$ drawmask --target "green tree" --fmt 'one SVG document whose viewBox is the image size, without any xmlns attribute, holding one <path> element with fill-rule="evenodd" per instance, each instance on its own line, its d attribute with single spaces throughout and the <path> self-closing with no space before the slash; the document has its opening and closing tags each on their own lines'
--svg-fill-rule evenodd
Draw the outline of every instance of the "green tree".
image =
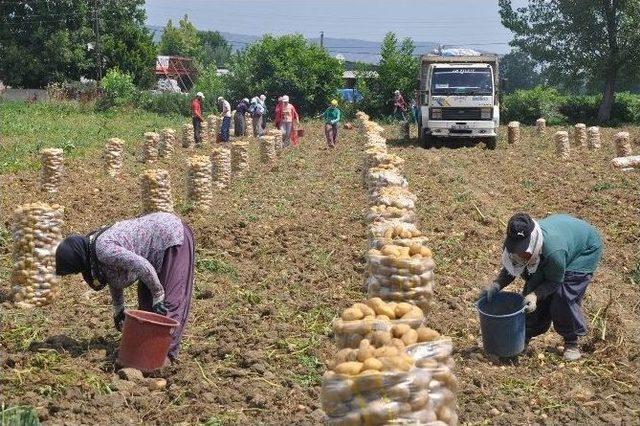
<svg viewBox="0 0 640 426">
<path fill-rule="evenodd" d="M 232 47 L 222 35 L 217 31 L 197 31 L 202 45 L 203 53 L 203 65 L 215 64 L 219 67 L 224 66 L 230 57 L 232 52 Z"/>
<path fill-rule="evenodd" d="M 204 53 L 201 40 L 195 27 L 189 20 L 186 14 L 179 22 L 178 27 L 173 26 L 171 19 L 167 22 L 159 44 L 159 50 L 160 54 L 165 55 L 189 57 L 197 61 L 201 61 Z"/>
<path fill-rule="evenodd" d="M 289 95 L 293 104 L 304 114 L 315 114 L 325 109 L 328 101 L 336 96 L 336 91 L 342 85 L 343 64 L 317 45 L 307 42 L 302 35 L 289 35 L 278 37 L 268 35 L 234 55 L 230 61 L 230 73 L 227 79 L 229 95 L 234 100 L 264 93 L 274 97 L 284 94 Z"/>
<path fill-rule="evenodd" d="M 503 25 L 515 33 L 511 45 L 519 48 L 530 55 L 534 60 L 545 63 L 551 81 L 601 81 L 603 95 L 598 114 L 598 120 L 609 121 L 615 99 L 616 85 L 619 75 L 629 72 L 629 68 L 636 67 L 640 60 L 640 2 L 636 0 L 529 0 L 527 6 L 513 10 L 512 0 L 499 0 L 500 13 Z"/>
<path fill-rule="evenodd" d="M 78 80 L 81 76 L 96 77 L 97 71 L 96 50 L 89 46 L 95 46 L 96 37 L 94 31 L 95 2 L 88 0 L 49 0 L 45 1 L 25 0 L 0 2 L 0 78 L 7 83 L 15 86 L 38 87 L 57 81 Z M 131 73 L 138 82 L 148 78 L 154 62 L 155 53 L 152 41 L 144 25 L 145 15 L 143 0 L 104 0 L 99 3 L 98 23 L 102 39 L 101 50 L 104 59 L 103 68 L 117 64 L 123 71 Z"/>
<path fill-rule="evenodd" d="M 531 58 L 528 54 L 517 49 L 515 49 L 503 56 L 500 60 L 500 76 L 507 80 L 506 92 L 510 93 L 520 89 L 530 89 L 542 84 L 543 80 L 539 70 L 539 64 Z"/>
</svg>

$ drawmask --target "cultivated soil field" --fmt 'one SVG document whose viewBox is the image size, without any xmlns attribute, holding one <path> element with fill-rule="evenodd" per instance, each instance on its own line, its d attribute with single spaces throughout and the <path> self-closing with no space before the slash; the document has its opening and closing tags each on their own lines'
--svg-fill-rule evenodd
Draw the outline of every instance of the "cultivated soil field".
<svg viewBox="0 0 640 426">
<path fill-rule="evenodd" d="M 167 390 L 154 392 L 118 378 L 113 365 L 120 335 L 113 327 L 108 292 L 93 292 L 77 277 L 63 279 L 61 297 L 50 306 L 25 311 L 2 306 L 0 322 L 0 400 L 7 406 L 22 404 L 35 406 L 45 424 L 321 424 L 320 392 L 323 361 L 335 352 L 331 339 L 331 322 L 343 308 L 366 298 L 362 290 L 366 244 L 363 210 L 368 205 L 360 174 L 364 136 L 359 130 L 341 130 L 338 150 L 325 151 L 320 123 L 309 122 L 300 148 L 283 152 L 275 171 L 259 164 L 257 142 L 250 146 L 250 171 L 227 190 L 216 191 L 211 213 L 197 215 L 185 202 L 186 158 L 195 152 L 178 148 L 175 158 L 153 165 L 170 170 L 176 210 L 195 230 L 198 255 L 195 298 L 178 364 L 156 374 L 168 380 Z M 597 152 L 575 147 L 568 163 L 556 158 L 549 128 L 546 137 L 538 137 L 527 127 L 518 146 L 508 146 L 503 139 L 492 152 L 482 146 L 425 150 L 397 140 L 394 127 L 388 127 L 389 149 L 405 159 L 405 174 L 416 196 L 422 232 L 429 237 L 436 263 L 435 303 L 427 315 L 428 325 L 453 338 L 460 391 L 458 397 L 460 419 L 463 424 L 638 424 L 640 413 L 639 372 L 640 185 L 638 172 L 625 173 L 611 168 L 613 129 L 603 129 L 603 148 Z M 561 342 L 553 332 L 534 340 L 529 350 L 512 363 L 500 364 L 486 358 L 479 345 L 479 328 L 472 302 L 497 271 L 506 220 L 516 211 L 527 211 L 537 218 L 553 212 L 569 212 L 598 226 L 607 245 L 602 265 L 588 291 L 585 306 L 592 332 L 582 342 L 586 357 L 573 364 L 564 363 L 557 347 Z M 139 176 L 146 167 L 135 159 L 144 132 L 182 123 L 179 119 L 142 118 L 130 113 L 131 126 L 112 128 L 98 135 L 67 130 L 88 148 L 67 161 L 63 187 L 57 195 L 44 195 L 37 190 L 36 149 L 15 158 L 25 167 L 2 168 L 1 183 L 0 286 L 4 299 L 8 295 L 11 247 L 8 229 L 11 211 L 19 204 L 40 200 L 65 205 L 65 233 L 86 231 L 140 213 Z M 114 180 L 104 174 L 99 152 L 108 137 L 123 137 L 129 145 L 122 176 Z M 17 144 L 31 131 L 41 132 L 37 139 L 46 147 L 48 125 L 28 120 L 28 109 L 12 118 L 21 124 L 2 134 L 3 144 Z M 127 293 L 127 304 L 135 307 L 135 290 Z"/>
</svg>

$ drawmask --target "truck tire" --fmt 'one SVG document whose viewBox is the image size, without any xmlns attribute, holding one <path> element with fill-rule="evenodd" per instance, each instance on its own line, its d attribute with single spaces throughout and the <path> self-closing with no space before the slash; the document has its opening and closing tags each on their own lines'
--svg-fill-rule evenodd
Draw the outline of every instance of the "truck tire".
<svg viewBox="0 0 640 426">
<path fill-rule="evenodd" d="M 485 144 L 488 150 L 495 150 L 497 143 L 497 137 L 490 137 L 485 140 Z"/>
<path fill-rule="evenodd" d="M 422 134 L 422 144 L 423 148 L 428 149 L 430 149 L 434 147 L 434 137 L 425 131 L 423 131 Z"/>
</svg>

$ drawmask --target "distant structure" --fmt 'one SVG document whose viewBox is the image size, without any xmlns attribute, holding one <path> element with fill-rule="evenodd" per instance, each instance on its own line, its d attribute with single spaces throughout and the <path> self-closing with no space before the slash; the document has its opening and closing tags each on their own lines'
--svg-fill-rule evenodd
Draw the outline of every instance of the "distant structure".
<svg viewBox="0 0 640 426">
<path fill-rule="evenodd" d="M 175 56 L 168 56 L 161 55 L 157 56 L 156 65 L 154 70 L 157 80 L 175 80 L 178 84 L 181 90 L 187 91 L 190 90 L 194 83 L 197 72 L 193 67 L 193 61 L 191 58 Z"/>
</svg>

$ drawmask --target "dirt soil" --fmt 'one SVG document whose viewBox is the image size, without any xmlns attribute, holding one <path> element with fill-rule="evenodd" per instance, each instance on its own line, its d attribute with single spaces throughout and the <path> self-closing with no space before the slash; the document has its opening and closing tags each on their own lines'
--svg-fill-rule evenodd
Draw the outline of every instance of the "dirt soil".
<svg viewBox="0 0 640 426">
<path fill-rule="evenodd" d="M 195 229 L 198 255 L 195 298 L 178 364 L 154 374 L 168 379 L 167 390 L 154 392 L 118 378 L 113 365 L 120 335 L 112 326 L 108 292 L 92 292 L 78 277 L 63 279 L 63 295 L 51 306 L 26 311 L 3 306 L 0 327 L 0 400 L 7 405 L 28 404 L 36 407 L 44 424 L 320 424 L 323 418 L 319 395 L 323 361 L 334 352 L 329 325 L 340 310 L 361 299 L 366 243 L 362 213 L 367 203 L 360 176 L 363 136 L 356 130 L 342 130 L 338 150 L 325 151 L 319 124 L 309 123 L 301 148 L 284 152 L 275 171 L 258 164 L 257 143 L 251 145 L 251 169 L 244 178 L 216 195 L 211 213 L 195 214 L 185 202 L 185 158 L 192 153 L 179 148 L 176 158 L 155 165 L 170 169 L 176 209 Z M 430 239 L 437 265 L 436 299 L 427 324 L 455 339 L 456 373 L 460 381 L 459 411 L 462 424 L 635 424 L 640 414 L 638 341 L 639 207 L 640 182 L 638 172 L 626 173 L 610 168 L 613 129 L 604 129 L 604 149 L 592 152 L 577 147 L 568 163 L 556 158 L 550 137 L 540 138 L 526 130 L 519 146 L 508 146 L 502 140 L 494 152 L 481 146 L 424 150 L 393 139 L 396 134 L 393 128 L 388 132 L 390 150 L 406 159 L 405 173 L 418 200 L 421 229 Z M 554 212 L 567 212 L 588 220 L 599 228 L 607 245 L 604 260 L 584 302 L 592 333 L 582 341 L 586 356 L 577 363 L 564 364 L 557 346 L 562 343 L 553 332 L 535 340 L 528 351 L 512 363 L 499 363 L 485 357 L 479 344 L 479 326 L 472 305 L 479 291 L 496 274 L 506 220 L 516 211 L 526 211 L 539 218 Z M 83 232 L 140 213 L 139 175 L 146 166 L 136 162 L 132 146 L 120 179 L 113 180 L 103 174 L 100 158 L 75 159 L 66 165 L 65 186 L 58 195 L 43 195 L 37 191 L 38 172 L 26 171 L 2 176 L 2 223 L 8 229 L 11 211 L 19 204 L 42 199 L 65 205 L 65 232 Z M 1 236 L 0 278 L 3 295 L 7 298 L 11 243 L 5 230 Z M 127 293 L 128 306 L 135 307 L 135 292 Z"/>
</svg>

